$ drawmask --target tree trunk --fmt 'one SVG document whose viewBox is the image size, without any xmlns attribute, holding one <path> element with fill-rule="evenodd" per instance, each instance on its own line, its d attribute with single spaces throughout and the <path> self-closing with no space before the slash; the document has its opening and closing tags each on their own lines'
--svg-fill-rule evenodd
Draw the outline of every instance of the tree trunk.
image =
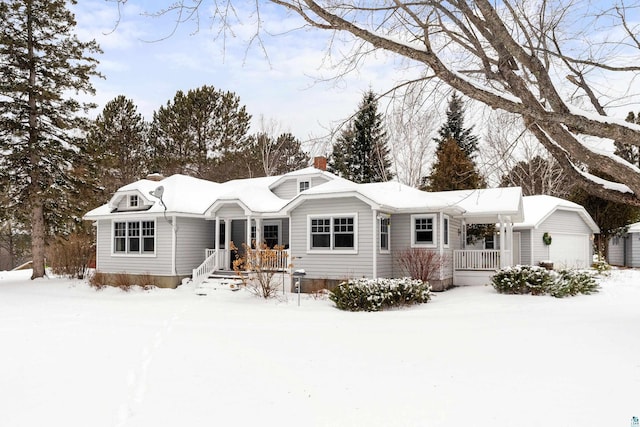
<svg viewBox="0 0 640 427">
<path fill-rule="evenodd" d="M 33 271 L 31 279 L 39 278 L 45 276 L 45 236 L 44 213 L 43 207 L 41 203 L 36 203 L 32 208 L 31 216 L 32 214 L 31 223 L 32 255 Z"/>
</svg>

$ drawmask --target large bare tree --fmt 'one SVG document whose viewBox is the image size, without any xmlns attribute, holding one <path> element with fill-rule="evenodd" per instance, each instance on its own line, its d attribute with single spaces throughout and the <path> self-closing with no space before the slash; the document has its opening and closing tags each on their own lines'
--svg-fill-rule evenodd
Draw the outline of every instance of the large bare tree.
<svg viewBox="0 0 640 427">
<path fill-rule="evenodd" d="M 616 157 L 591 148 L 588 139 L 608 139 L 640 147 L 640 126 L 624 122 L 624 118 L 608 117 L 610 106 L 616 101 L 611 82 L 632 82 L 640 70 L 638 63 L 640 44 L 637 25 L 626 14 L 637 11 L 638 3 L 616 3 L 569 0 L 550 1 L 508 0 L 493 2 L 486 0 L 430 0 L 416 1 L 382 0 L 363 1 L 357 0 L 269 0 L 274 4 L 300 16 L 309 26 L 334 33 L 347 33 L 353 36 L 354 49 L 348 59 L 353 69 L 366 56 L 385 51 L 404 58 L 412 65 L 422 67 L 421 80 L 435 79 L 488 106 L 518 115 L 529 130 L 556 159 L 570 179 L 593 194 L 620 202 L 640 205 L 640 169 Z M 178 21 L 193 17 L 205 0 L 178 0 L 160 13 L 178 13 Z M 235 0 L 210 0 L 222 26 L 226 26 Z M 602 180 L 587 172 L 590 165 L 612 177 L 612 181 Z M 258 18 L 256 32 L 258 37 L 262 27 Z M 257 9 L 268 0 L 256 0 Z"/>
</svg>

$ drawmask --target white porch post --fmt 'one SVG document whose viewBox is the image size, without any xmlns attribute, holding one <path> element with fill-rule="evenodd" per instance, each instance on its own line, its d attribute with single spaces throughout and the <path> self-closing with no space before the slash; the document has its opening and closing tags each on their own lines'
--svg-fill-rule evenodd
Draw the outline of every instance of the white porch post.
<svg viewBox="0 0 640 427">
<path fill-rule="evenodd" d="M 263 223 L 262 218 L 257 218 L 255 219 L 256 225 L 256 247 L 257 249 L 261 247 L 263 238 L 262 225 Z"/>
<path fill-rule="evenodd" d="M 444 213 L 441 211 L 439 214 L 438 224 L 437 224 L 439 231 L 438 236 L 439 234 L 438 241 L 439 255 L 441 260 L 445 259 L 444 258 Z M 439 262 L 439 278 L 441 281 L 444 280 L 443 262 Z"/>
<path fill-rule="evenodd" d="M 512 266 L 514 262 L 514 252 L 513 229 L 513 224 L 511 220 L 509 220 L 506 225 L 506 230 L 507 246 L 509 250 L 508 256 L 507 262 L 508 260 L 508 266 Z"/>
<path fill-rule="evenodd" d="M 247 216 L 246 223 L 246 243 L 248 248 L 251 248 L 251 243 L 252 245 L 251 238 L 252 220 L 251 216 Z"/>
<path fill-rule="evenodd" d="M 230 246 L 231 238 L 230 240 L 231 232 L 231 220 L 227 219 L 224 219 L 225 227 L 225 247 L 223 260 L 224 266 L 224 270 L 228 270 L 231 262 L 230 257 L 231 250 Z"/>
<path fill-rule="evenodd" d="M 216 255 L 216 260 L 217 268 L 220 269 L 222 268 L 220 260 L 224 258 L 221 257 L 220 244 L 220 219 L 216 214 L 215 220 L 214 231 L 215 229 L 214 236 L 214 247 Z"/>
<path fill-rule="evenodd" d="M 373 245 L 373 252 L 372 267 L 373 279 L 377 279 L 378 275 L 377 270 L 377 255 L 379 250 L 380 244 L 378 240 L 381 233 L 378 230 L 378 226 L 379 220 L 378 216 L 379 212 L 375 209 L 371 212 L 373 213 L 372 225 L 372 229 L 373 237 L 372 235 Z"/>
<path fill-rule="evenodd" d="M 500 267 L 502 268 L 508 266 L 507 262 L 505 252 L 506 239 L 505 238 L 506 231 L 503 217 L 500 214 L 498 217 L 500 226 L 499 227 L 499 238 L 500 250 L 499 248 L 500 254 Z"/>
</svg>

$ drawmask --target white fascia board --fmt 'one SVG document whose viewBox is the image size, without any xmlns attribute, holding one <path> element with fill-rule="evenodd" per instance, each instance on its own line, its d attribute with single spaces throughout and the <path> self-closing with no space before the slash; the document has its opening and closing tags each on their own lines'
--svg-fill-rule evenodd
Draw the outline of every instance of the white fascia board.
<svg viewBox="0 0 640 427">
<path fill-rule="evenodd" d="M 318 193 L 313 194 L 309 194 L 306 192 L 299 193 L 296 197 L 286 204 L 277 214 L 287 215 L 300 204 L 308 200 L 319 200 L 341 198 L 354 197 L 362 201 L 372 207 L 372 209 L 385 209 L 370 199 L 355 191 L 348 191 L 344 192 Z"/>
</svg>

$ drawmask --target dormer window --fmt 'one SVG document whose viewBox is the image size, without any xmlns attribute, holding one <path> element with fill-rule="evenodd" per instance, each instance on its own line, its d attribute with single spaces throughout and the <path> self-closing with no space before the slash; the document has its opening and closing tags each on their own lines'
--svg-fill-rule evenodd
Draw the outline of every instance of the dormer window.
<svg viewBox="0 0 640 427">
<path fill-rule="evenodd" d="M 134 208 L 139 206 L 139 200 L 138 195 L 130 195 L 129 198 L 129 207 Z"/>
<path fill-rule="evenodd" d="M 299 193 L 309 189 L 310 187 L 310 182 L 308 181 L 299 181 Z"/>
</svg>

